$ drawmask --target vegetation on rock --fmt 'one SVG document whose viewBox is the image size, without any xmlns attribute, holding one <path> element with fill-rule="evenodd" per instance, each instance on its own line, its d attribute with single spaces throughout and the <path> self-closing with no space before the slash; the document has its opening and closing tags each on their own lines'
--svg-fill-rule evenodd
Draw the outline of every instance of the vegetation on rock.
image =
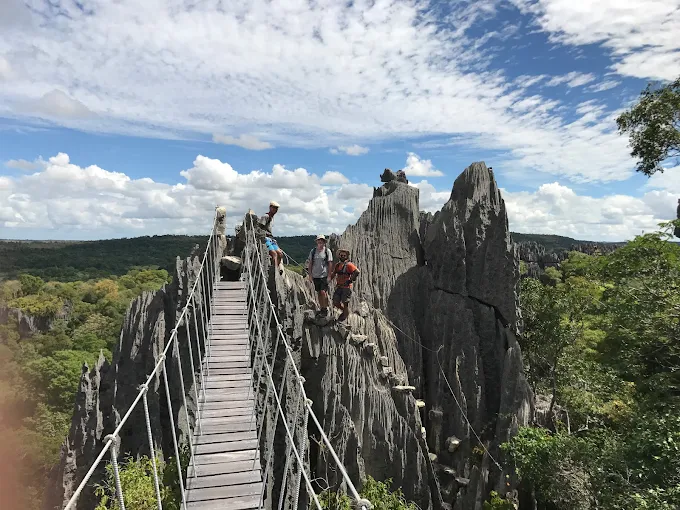
<svg viewBox="0 0 680 510">
<path fill-rule="evenodd" d="M 370 501 L 373 506 L 373 510 L 416 510 L 416 505 L 411 502 L 407 502 L 404 498 L 401 488 L 391 491 L 390 487 L 392 480 L 388 479 L 383 482 L 377 481 L 369 475 L 360 492 L 360 496 Z M 345 495 L 326 490 L 319 495 L 319 500 L 321 504 L 322 508 L 329 510 L 352 510 L 356 507 L 352 499 Z"/>
<path fill-rule="evenodd" d="M 571 255 L 549 279 L 542 281 L 524 279 L 521 285 L 521 300 L 525 324 L 521 342 L 530 383 L 537 393 L 551 395 L 553 403 L 569 410 L 571 431 L 552 412 L 550 429 L 524 429 L 504 447 L 520 477 L 535 493 L 541 508 L 562 509 L 676 509 L 680 495 L 680 246 L 669 241 L 673 223 L 667 223 L 660 231 L 639 236 L 625 246 L 606 256 Z"/>
<path fill-rule="evenodd" d="M 3 455 L 23 460 L 17 464 L 17 478 L 22 490 L 8 480 L 0 479 L 0 492 L 23 498 L 15 507 L 30 510 L 41 508 L 48 475 L 58 461 L 61 444 L 68 433 L 74 401 L 84 362 L 91 366 L 101 354 L 110 359 L 114 346 L 117 342 L 125 311 L 132 299 L 144 291 L 157 289 L 169 281 L 168 271 L 148 268 L 136 268 L 121 276 L 89 281 L 47 282 L 33 275 L 21 274 L 18 279 L 0 282 L 0 307 L 8 316 L 8 323 L 0 325 L 0 432 L 3 438 Z M 25 316 L 51 318 L 50 328 L 23 338 L 19 333 L 17 314 L 12 310 L 20 310 Z"/>
</svg>

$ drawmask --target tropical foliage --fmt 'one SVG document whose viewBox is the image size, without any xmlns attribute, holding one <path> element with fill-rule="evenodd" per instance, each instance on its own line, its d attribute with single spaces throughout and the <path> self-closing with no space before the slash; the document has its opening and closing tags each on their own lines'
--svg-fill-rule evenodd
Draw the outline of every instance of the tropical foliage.
<svg viewBox="0 0 680 510">
<path fill-rule="evenodd" d="M 113 347 L 117 342 L 124 314 L 131 300 L 143 291 L 157 289 L 169 281 L 168 271 L 149 268 L 136 268 L 121 276 L 95 280 L 66 282 L 46 281 L 33 275 L 21 274 L 18 279 L 0 282 L 0 311 L 8 317 L 7 323 L 0 325 L 0 431 L 3 439 L 2 453 L 10 458 L 22 459 L 15 466 L 17 481 L 0 477 L 0 492 L 22 498 L 14 507 L 29 510 L 41 508 L 48 476 L 58 459 L 61 445 L 68 431 L 76 393 L 84 362 L 92 367 L 101 354 L 110 360 Z M 27 330 L 29 322 L 36 331 Z"/>
<path fill-rule="evenodd" d="M 567 409 L 570 416 L 570 430 L 551 413 L 554 421 L 544 429 L 524 429 L 504 448 L 522 480 L 534 491 L 541 508 L 562 509 L 675 509 L 680 499 L 680 246 L 669 241 L 673 223 L 667 223 L 660 231 L 639 236 L 625 246 L 606 256 L 571 255 L 550 278 L 541 281 L 527 279 L 522 282 L 521 295 L 525 330 L 521 340 L 530 383 L 536 392 L 550 396 L 551 407 L 557 405 Z"/>
</svg>

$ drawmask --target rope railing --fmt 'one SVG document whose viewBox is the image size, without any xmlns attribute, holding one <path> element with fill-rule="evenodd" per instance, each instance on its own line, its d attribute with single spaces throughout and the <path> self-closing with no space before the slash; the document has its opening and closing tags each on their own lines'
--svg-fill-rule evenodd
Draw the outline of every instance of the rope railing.
<svg viewBox="0 0 680 510">
<path fill-rule="evenodd" d="M 124 488 L 122 487 L 118 457 L 121 439 L 119 434 L 141 401 L 146 427 L 146 432 L 150 454 L 156 502 L 159 510 L 163 508 L 156 455 L 157 447 L 154 441 L 147 396 L 149 387 L 157 376 L 161 376 L 167 401 L 173 447 L 177 469 L 181 500 L 181 509 L 186 510 L 187 504 L 177 433 L 175 423 L 171 393 L 167 374 L 168 370 L 167 358 L 171 348 L 177 362 L 185 417 L 188 427 L 191 428 L 184 384 L 184 377 L 179 349 L 178 329 L 185 327 L 191 365 L 193 391 L 196 402 L 196 417 L 195 424 L 200 431 L 201 424 L 200 397 L 198 393 L 192 341 L 196 342 L 199 365 L 198 376 L 203 384 L 200 385 L 205 399 L 205 373 L 210 368 L 205 366 L 203 354 L 209 354 L 212 325 L 210 320 L 214 291 L 214 283 L 217 278 L 219 269 L 218 239 L 216 233 L 218 218 L 216 213 L 201 264 L 192 287 L 167 343 L 151 373 L 140 387 L 134 400 L 113 432 L 105 437 L 105 444 L 63 510 L 75 509 L 80 495 L 109 451 L 114 480 L 116 496 L 120 510 L 125 510 Z M 193 430 L 189 430 L 187 436 L 190 454 L 190 463 L 194 462 L 194 446 L 192 440 Z M 190 323 L 194 325 L 194 338 L 192 338 Z M 198 297 L 200 305 L 196 306 Z M 205 353 L 201 348 L 202 343 Z"/>
<path fill-rule="evenodd" d="M 272 462 L 274 436 L 278 427 L 279 419 L 282 419 L 285 432 L 285 446 L 286 458 L 279 491 L 278 510 L 282 510 L 288 486 L 287 482 L 293 462 L 297 465 L 297 477 L 291 488 L 292 509 L 298 508 L 300 488 L 303 481 L 308 496 L 318 510 L 323 509 L 312 485 L 312 477 L 305 459 L 307 454 L 307 427 L 310 419 L 318 431 L 320 442 L 329 453 L 337 467 L 350 495 L 354 499 L 357 509 L 368 510 L 373 507 L 368 500 L 361 498 L 312 408 L 313 403 L 308 397 L 304 386 L 305 380 L 297 368 L 292 350 L 277 316 L 267 283 L 267 276 L 262 262 L 264 254 L 250 217 L 246 217 L 243 227 L 246 231 L 246 245 L 243 256 L 243 270 L 247 294 L 250 341 L 253 354 L 253 377 L 254 387 L 257 391 L 264 380 L 266 389 L 262 405 L 264 409 L 255 417 L 258 443 L 263 444 L 263 432 L 269 409 L 268 401 L 273 393 L 276 416 L 266 449 L 267 459 L 264 468 L 262 492 L 260 502 L 262 508 L 265 488 L 273 481 Z M 282 405 L 283 393 L 289 377 L 293 379 L 291 388 L 297 388 L 297 397 L 287 400 L 295 402 L 292 411 L 287 414 Z M 277 393 L 273 375 L 280 345 L 284 350 L 284 365 Z M 295 430 L 301 431 L 297 444 L 295 438 Z M 302 427 L 298 424 L 302 418 Z M 253 460 L 255 466 L 257 455 Z"/>
<path fill-rule="evenodd" d="M 290 345 L 284 333 L 269 291 L 263 260 L 266 255 L 255 233 L 254 226 L 245 221 L 246 243 L 242 260 L 242 279 L 246 285 L 249 347 L 253 360 L 251 384 L 247 391 L 259 391 L 262 383 L 267 386 L 260 411 L 253 414 L 258 443 L 262 447 L 265 439 L 267 457 L 263 474 L 259 508 L 263 508 L 266 490 L 274 480 L 273 466 L 274 440 L 281 419 L 284 432 L 285 461 L 276 508 L 282 510 L 287 495 L 292 509 L 297 509 L 300 502 L 300 489 L 304 485 L 307 497 L 316 509 L 322 510 L 322 506 L 312 484 L 313 479 L 306 459 L 308 455 L 308 426 L 311 420 L 318 432 L 320 445 L 329 452 L 358 510 L 372 509 L 370 501 L 361 498 L 312 408 L 313 403 L 308 397 Z M 153 475 L 153 488 L 158 510 L 163 510 L 161 476 L 156 460 L 157 444 L 155 444 L 149 410 L 148 393 L 155 378 L 159 379 L 159 400 L 162 384 L 167 404 L 172 445 L 176 463 L 181 510 L 187 510 L 187 495 L 168 374 L 168 354 L 176 361 L 185 420 L 189 428 L 186 440 L 190 455 L 189 462 L 196 477 L 194 429 L 201 433 L 201 405 L 206 399 L 206 383 L 210 369 L 209 362 L 213 324 L 211 320 L 216 282 L 219 278 L 219 267 L 221 255 L 218 251 L 218 218 L 216 214 L 199 270 L 171 334 L 153 369 L 139 389 L 138 393 L 113 432 L 106 437 L 102 448 L 63 510 L 74 510 L 83 491 L 108 453 L 115 487 L 115 496 L 120 510 L 126 510 L 125 497 L 118 457 L 121 452 L 121 432 L 141 401 Z M 180 348 L 179 332 L 185 327 L 192 385 L 189 389 L 196 403 L 194 425 L 190 420 Z M 279 347 L 283 347 L 284 364 L 280 381 L 275 385 L 274 376 Z M 290 388 L 296 392 L 291 411 L 284 410 L 284 393 L 291 377 Z M 271 407 L 276 414 L 272 429 L 264 428 Z M 255 469 L 261 449 L 256 449 L 252 464 Z M 198 370 L 194 359 L 195 353 L 198 361 Z M 265 431 L 269 437 L 262 438 Z"/>
</svg>

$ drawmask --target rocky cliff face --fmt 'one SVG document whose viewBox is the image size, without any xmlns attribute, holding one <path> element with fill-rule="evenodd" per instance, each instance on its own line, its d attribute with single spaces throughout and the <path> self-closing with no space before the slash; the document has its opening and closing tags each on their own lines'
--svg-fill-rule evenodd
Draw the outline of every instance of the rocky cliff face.
<svg viewBox="0 0 680 510">
<path fill-rule="evenodd" d="M 523 277 L 538 278 L 550 267 L 558 267 L 560 263 L 567 259 L 571 251 L 592 255 L 598 254 L 605 255 L 610 253 L 626 243 L 595 243 L 597 242 L 575 243 L 570 246 L 569 250 L 561 249 L 550 251 L 544 246 L 534 241 L 527 241 L 515 243 L 518 251 L 520 260 L 526 263 L 526 273 L 522 275 Z"/>
<path fill-rule="evenodd" d="M 497 466 L 490 457 L 502 461 L 498 446 L 531 420 L 533 397 L 524 377 L 520 350 L 516 339 L 518 259 L 510 238 L 505 207 L 491 170 L 482 163 L 475 163 L 466 169 L 456 180 L 448 203 L 435 215 L 420 215 L 418 209 L 418 190 L 403 183 L 390 181 L 375 193 L 367 212 L 336 241 L 349 248 L 362 273 L 356 289 L 355 305 L 364 299 L 384 311 L 395 327 L 397 347 L 404 364 L 408 381 L 416 388 L 415 395 L 425 401 L 425 424 L 429 450 L 436 455 L 436 467 L 444 501 L 457 509 L 480 509 L 490 490 L 508 493 L 505 474 L 511 474 L 507 468 Z M 491 454 L 476 456 L 473 452 L 485 450 Z"/>
<path fill-rule="evenodd" d="M 35 334 L 40 333 L 45 333 L 51 329 L 55 321 L 61 319 L 66 319 L 70 312 L 70 305 L 66 304 L 55 316 L 47 317 L 35 316 L 25 313 L 22 309 L 0 306 L 0 324 L 6 324 L 11 320 L 16 321 L 18 333 L 22 339 L 29 338 Z"/>
<path fill-rule="evenodd" d="M 156 292 L 146 292 L 132 303 L 126 315 L 119 342 L 115 349 L 111 365 L 102 356 L 93 368 L 84 367 L 77 396 L 70 432 L 63 446 L 57 477 L 48 502 L 49 508 L 62 508 L 76 489 L 103 446 L 107 435 L 113 432 L 137 395 L 138 391 L 159 360 L 195 280 L 200 264 L 199 256 L 193 255 L 187 259 L 178 259 L 173 283 Z M 180 386 L 178 353 L 181 358 L 190 419 L 193 420 L 194 408 L 187 330 L 180 326 L 178 334 L 178 351 L 171 349 L 166 361 L 172 404 L 172 411 L 180 441 L 185 442 L 188 431 Z M 148 396 L 150 419 L 156 447 L 166 459 L 174 455 L 169 423 L 169 411 L 160 371 L 149 387 Z M 150 455 L 143 409 L 140 402 L 121 432 L 120 456 L 144 454 Z M 96 507 L 91 482 L 80 496 L 78 509 L 90 509 Z M 98 469 L 92 482 L 100 483 L 103 477 L 103 469 Z M 191 336 L 195 343 L 196 333 L 191 315 Z M 197 328 L 203 327 L 199 318 Z M 203 298 L 199 294 L 198 307 Z"/>
<path fill-rule="evenodd" d="M 345 326 L 313 320 L 314 293 L 311 285 L 296 274 L 288 273 L 283 277 L 276 276 L 269 281 L 284 332 L 291 344 L 315 413 L 354 483 L 360 488 L 368 474 L 379 480 L 393 479 L 395 487 L 402 487 L 407 498 L 416 502 L 423 509 L 441 509 L 440 492 L 425 440 L 420 408 L 407 383 L 406 367 L 399 353 L 394 331 L 381 312 L 364 302 L 359 313 L 352 314 L 348 320 L 351 332 Z M 308 431 L 313 440 L 309 442 L 308 460 L 314 477 L 324 481 L 316 488 L 323 488 L 325 484 L 335 489 L 343 485 L 341 476 L 328 452 L 318 447 L 321 438 L 315 425 L 310 421 Z M 289 370 L 284 397 L 290 416 L 298 394 L 292 382 L 292 374 Z M 260 446 L 268 452 L 273 427 L 272 418 L 274 409 L 270 406 L 266 430 Z M 267 505 L 278 502 L 278 488 L 282 479 L 280 470 L 269 488 Z M 280 387 L 284 373 L 284 357 L 279 356 L 276 363 L 278 367 L 275 387 Z M 274 442 L 275 458 L 285 458 L 284 441 Z M 283 468 L 280 463 L 273 463 L 270 469 Z"/>
</svg>

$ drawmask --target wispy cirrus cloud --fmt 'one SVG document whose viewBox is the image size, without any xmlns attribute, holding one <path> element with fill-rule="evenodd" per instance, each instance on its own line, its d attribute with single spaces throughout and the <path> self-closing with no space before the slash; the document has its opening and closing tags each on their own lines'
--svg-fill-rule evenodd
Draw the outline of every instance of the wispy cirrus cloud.
<svg viewBox="0 0 680 510">
<path fill-rule="evenodd" d="M 522 11 L 531 15 L 539 28 L 548 33 L 553 41 L 574 46 L 601 44 L 610 51 L 614 60 L 612 69 L 621 75 L 647 79 L 674 80 L 680 73 L 680 39 L 677 35 L 677 28 L 680 24 L 680 2 L 676 0 L 637 0 L 633 2 L 567 2 L 560 0 L 511 0 Z"/>
<path fill-rule="evenodd" d="M 264 150 L 273 148 L 273 146 L 270 142 L 263 141 L 252 135 L 241 135 L 237 137 L 226 135 L 213 134 L 213 142 L 228 145 L 234 145 L 249 150 Z"/>
<path fill-rule="evenodd" d="M 369 152 L 369 148 L 354 144 L 355 145 L 344 146 L 340 146 L 335 148 L 331 148 L 330 151 L 331 154 L 338 154 L 343 153 L 350 156 L 359 156 L 365 154 Z"/>
<path fill-rule="evenodd" d="M 549 79 L 545 84 L 548 86 L 555 86 L 565 84 L 570 88 L 579 87 L 590 83 L 596 79 L 595 75 L 591 73 L 582 73 L 574 71 L 561 76 L 555 76 Z"/>
<path fill-rule="evenodd" d="M 100 132 L 132 133 L 147 136 L 202 136 L 223 132 L 267 132 L 269 141 L 215 134 L 217 141 L 257 150 L 277 146 L 333 147 L 346 154 L 360 154 L 365 147 L 351 145 L 355 139 L 371 142 L 435 135 L 450 135 L 473 147 L 502 151 L 517 164 L 539 171 L 573 178 L 599 180 L 624 179 L 631 175 L 632 167 L 624 141 L 612 134 L 612 124 L 591 124 L 586 139 L 568 106 L 558 110 L 554 99 L 528 92 L 528 84 L 506 79 L 501 71 L 487 67 L 493 42 L 514 36 L 518 28 L 504 25 L 483 40 L 469 32 L 474 24 L 497 16 L 497 1 L 459 1 L 447 16 L 439 19 L 429 0 L 398 0 L 341 2 L 325 0 L 295 4 L 281 1 L 255 2 L 198 3 L 188 8 L 182 0 L 89 2 L 86 13 L 75 3 L 61 2 L 58 18 L 50 2 L 36 1 L 29 12 L 21 2 L 15 6 L 31 20 L 22 30 L 0 35 L 0 52 L 12 65 L 13 73 L 0 92 L 0 100 L 10 117 L 23 118 L 20 105 L 51 98 L 66 116 L 46 115 L 62 126 Z M 52 91 L 68 91 L 71 108 Z M 95 115 L 80 117 L 76 103 Z M 564 83 L 573 85 L 586 78 L 581 75 Z M 199 29 L 203 44 L 195 45 Z"/>
</svg>

